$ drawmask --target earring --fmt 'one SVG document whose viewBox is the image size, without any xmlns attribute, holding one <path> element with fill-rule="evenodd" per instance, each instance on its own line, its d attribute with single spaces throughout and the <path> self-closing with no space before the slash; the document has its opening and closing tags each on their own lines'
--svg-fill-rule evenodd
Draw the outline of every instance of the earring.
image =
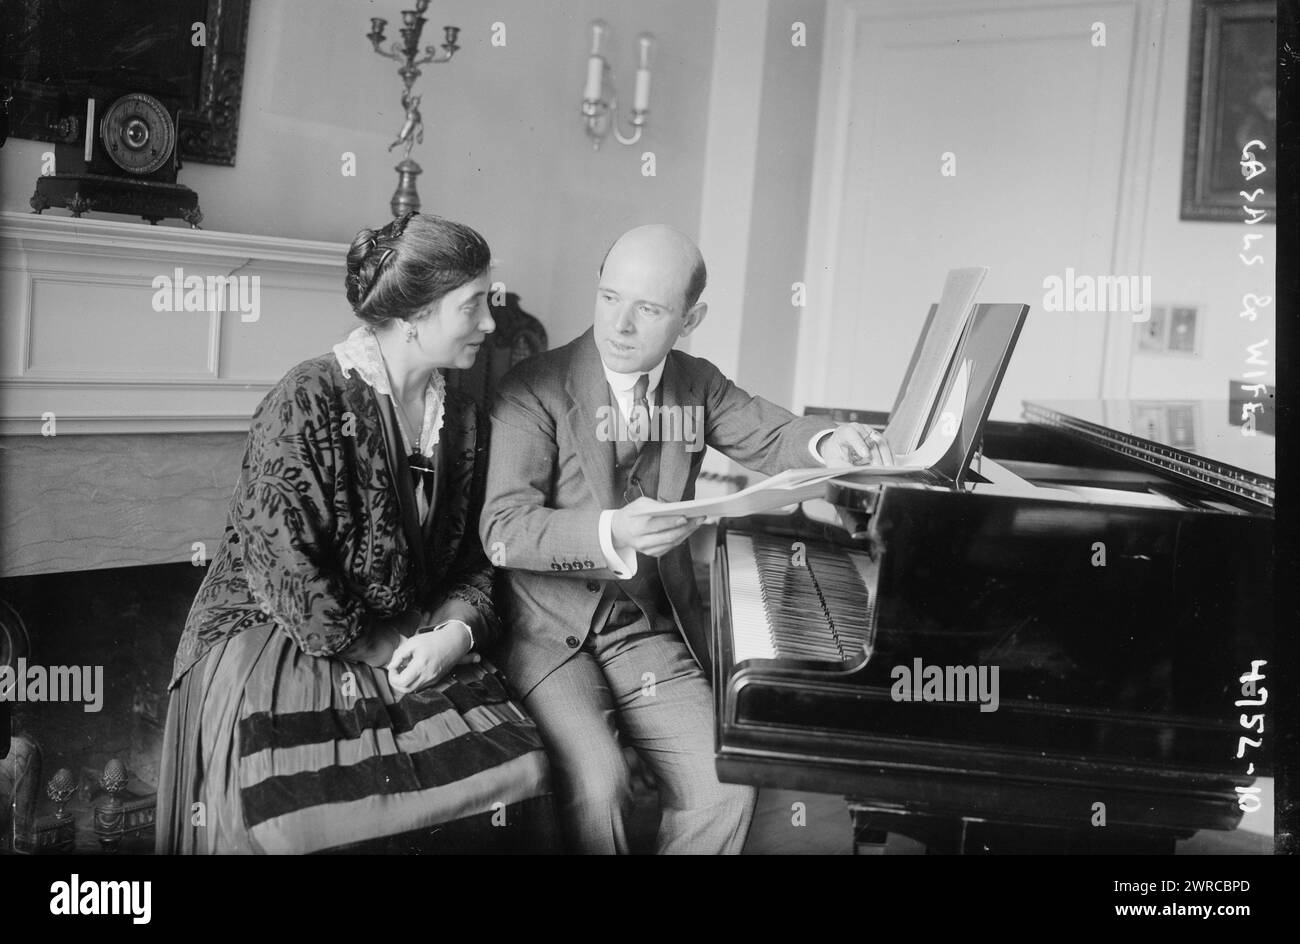
<svg viewBox="0 0 1300 944">
<path fill-rule="evenodd" d="M 415 341 L 417 334 L 417 327 L 412 322 L 408 321 L 404 324 L 405 339 L 408 343 Z"/>
</svg>

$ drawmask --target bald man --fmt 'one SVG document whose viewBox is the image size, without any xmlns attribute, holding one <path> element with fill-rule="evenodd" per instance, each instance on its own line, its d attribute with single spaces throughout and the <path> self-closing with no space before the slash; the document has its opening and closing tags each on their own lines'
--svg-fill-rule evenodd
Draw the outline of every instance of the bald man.
<svg viewBox="0 0 1300 944">
<path fill-rule="evenodd" d="M 824 420 L 800 417 L 736 387 L 710 362 L 673 350 L 706 316 L 704 260 L 691 239 L 664 225 L 635 228 L 615 241 L 598 272 L 593 328 L 572 342 L 521 363 L 504 378 L 493 410 L 491 451 L 480 537 L 499 570 L 498 598 L 506 623 L 495 658 L 538 724 L 553 767 L 562 830 L 571 852 L 626 853 L 631 790 L 621 742 L 633 746 L 652 770 L 660 795 L 661 820 L 655 850 L 661 853 L 738 853 L 743 845 L 755 802 L 752 788 L 718 782 L 714 760 L 708 613 L 696 586 L 686 540 L 701 521 L 633 515 L 635 509 L 692 498 L 706 443 L 763 475 L 821 463 L 891 462 L 883 437 L 855 423 L 828 430 Z"/>
</svg>

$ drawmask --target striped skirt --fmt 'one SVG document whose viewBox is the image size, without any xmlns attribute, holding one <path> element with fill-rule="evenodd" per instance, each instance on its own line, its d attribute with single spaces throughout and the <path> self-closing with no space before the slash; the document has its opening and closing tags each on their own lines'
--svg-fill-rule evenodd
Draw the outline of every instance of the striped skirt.
<svg viewBox="0 0 1300 944">
<path fill-rule="evenodd" d="M 513 703 L 494 670 L 484 664 L 460 666 L 440 682 L 399 698 L 390 690 L 385 672 L 365 665 L 303 655 L 288 637 L 269 626 L 242 632 L 214 646 L 186 674 L 170 698 L 159 781 L 156 849 L 161 853 L 462 852 L 545 852 L 559 849 L 546 758 L 535 724 Z"/>
</svg>

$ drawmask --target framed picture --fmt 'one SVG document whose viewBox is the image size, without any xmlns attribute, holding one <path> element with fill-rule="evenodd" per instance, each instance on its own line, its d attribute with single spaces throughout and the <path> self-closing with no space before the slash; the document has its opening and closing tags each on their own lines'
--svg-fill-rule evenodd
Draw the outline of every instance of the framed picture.
<svg viewBox="0 0 1300 944">
<path fill-rule="evenodd" d="M 1270 211 L 1264 221 L 1274 223 L 1276 204 L 1277 121 L 1275 72 L 1276 52 L 1276 2 L 1240 2 L 1236 0 L 1193 0 L 1182 186 L 1181 219 L 1243 222 L 1243 205 Z M 1252 140 L 1264 144 L 1250 148 L 1267 170 L 1247 181 L 1242 171 L 1242 151 Z M 1249 203 L 1240 194 L 1259 188 L 1265 191 Z"/>
<path fill-rule="evenodd" d="M 233 166 L 235 158 L 250 0 L 0 0 L 0 97 L 10 96 L 10 134 L 18 138 L 74 145 L 83 139 L 87 96 L 107 90 L 150 94 L 178 108 L 177 144 L 181 160 Z"/>
</svg>

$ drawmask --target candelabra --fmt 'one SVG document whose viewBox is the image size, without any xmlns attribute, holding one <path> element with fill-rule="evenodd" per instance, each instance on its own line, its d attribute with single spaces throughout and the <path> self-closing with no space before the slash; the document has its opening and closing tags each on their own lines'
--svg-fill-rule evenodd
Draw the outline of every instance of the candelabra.
<svg viewBox="0 0 1300 944">
<path fill-rule="evenodd" d="M 389 146 L 389 151 L 404 145 L 403 159 L 395 167 L 399 177 L 398 184 L 390 202 L 390 209 L 395 217 L 411 211 L 418 211 L 421 206 L 415 179 L 423 170 L 410 156 L 412 146 L 423 141 L 423 124 L 419 109 L 421 96 L 412 94 L 413 83 L 421 74 L 420 65 L 448 63 L 459 48 L 457 42 L 459 27 L 444 26 L 445 41 L 441 45 L 441 54 L 436 46 L 427 46 L 421 58 L 420 38 L 426 20 L 423 15 L 427 11 L 430 0 L 416 0 L 416 9 L 402 11 L 403 26 L 400 32 L 402 40 L 392 44 L 391 49 L 381 48 L 386 39 L 384 32 L 387 21 L 381 18 L 371 18 L 371 30 L 367 35 L 375 52 L 402 64 L 398 71 L 404 83 L 401 101 L 405 116 L 397 137 Z"/>
<path fill-rule="evenodd" d="M 602 51 L 608 27 L 603 21 L 597 20 L 590 23 L 591 40 L 586 81 L 581 109 L 584 116 L 586 133 L 592 141 L 593 149 L 598 149 L 612 128 L 616 140 L 622 145 L 633 145 L 640 140 L 649 110 L 650 59 L 655 40 L 649 33 L 643 33 L 638 36 L 639 63 L 636 71 L 631 122 L 633 132 L 625 137 L 617 126 L 618 99 L 609 65 Z M 610 93 L 606 99 L 606 86 Z"/>
</svg>

